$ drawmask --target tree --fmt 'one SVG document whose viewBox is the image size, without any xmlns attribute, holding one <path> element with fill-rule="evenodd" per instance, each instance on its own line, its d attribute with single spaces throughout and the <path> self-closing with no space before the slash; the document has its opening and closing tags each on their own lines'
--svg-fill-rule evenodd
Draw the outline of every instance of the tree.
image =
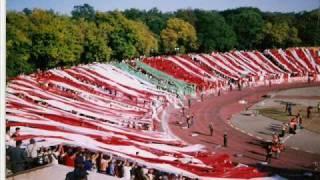
<svg viewBox="0 0 320 180">
<path fill-rule="evenodd" d="M 299 35 L 302 41 L 302 44 L 305 46 L 319 46 L 320 44 L 320 12 L 319 8 L 309 12 L 305 12 L 297 15 L 297 19 L 296 26 L 299 32 Z"/>
<path fill-rule="evenodd" d="M 119 12 L 117 11 L 107 13 L 97 13 L 97 21 L 98 25 L 104 23 L 108 24 L 112 27 L 108 35 L 109 41 L 108 45 L 112 48 L 112 58 L 120 60 L 123 58 L 131 58 L 136 57 L 142 55 L 148 55 L 152 50 L 157 52 L 158 47 L 158 43 L 155 37 L 150 31 L 146 25 L 141 22 L 134 21 L 128 19 Z"/>
<path fill-rule="evenodd" d="M 32 23 L 32 28 L 30 32 L 30 38 L 32 42 L 32 45 L 30 53 L 30 59 L 38 68 L 43 69 L 50 68 L 58 66 L 70 65 L 75 64 L 79 61 L 82 50 L 82 36 L 80 31 L 74 23 L 67 17 L 62 16 L 58 16 L 51 12 L 35 9 L 32 13 L 29 18 Z"/>
<path fill-rule="evenodd" d="M 196 23 L 195 25 L 197 30 L 200 47 L 199 46 L 199 51 L 202 52 L 210 52 L 215 50 L 226 51 L 227 51 L 235 47 L 237 41 L 236 40 L 236 36 L 234 32 L 230 26 L 226 23 L 224 17 L 219 14 L 215 12 L 212 12 L 200 10 L 196 10 L 195 12 L 196 18 Z"/>
<path fill-rule="evenodd" d="M 167 21 L 167 26 L 163 31 L 162 29 L 161 34 L 160 33 L 163 48 L 165 53 L 171 53 L 175 51 L 175 48 L 178 48 L 183 52 L 196 50 L 198 46 L 197 41 L 196 31 L 193 26 L 189 23 L 180 19 L 176 18 L 172 18 Z"/>
<path fill-rule="evenodd" d="M 84 18 L 85 20 L 90 21 L 94 21 L 95 19 L 95 11 L 93 7 L 88 4 L 84 3 L 86 4 L 75 6 L 74 7 L 74 8 L 71 13 L 73 18 L 76 19 Z"/>
<path fill-rule="evenodd" d="M 30 54 L 29 54 L 32 44 L 32 43 L 27 33 L 30 31 L 30 22 L 28 18 L 24 13 L 18 12 L 8 12 L 6 18 L 6 48 L 6 71 L 7 77 L 13 77 L 18 75 L 22 73 L 30 73 L 34 71 L 35 67 L 29 62 Z"/>
<path fill-rule="evenodd" d="M 83 36 L 83 50 L 81 54 L 81 62 L 83 63 L 100 62 L 105 62 L 109 61 L 112 53 L 112 50 L 108 45 L 109 40 L 108 35 L 112 28 L 107 24 L 103 23 L 97 26 L 94 22 L 89 22 L 82 19 L 80 20 L 79 20 L 77 24 L 80 29 Z"/>
<path fill-rule="evenodd" d="M 263 36 L 262 35 L 262 29 L 264 22 L 264 21 L 261 14 L 259 10 L 251 8 L 240 8 L 233 11 L 235 12 L 229 11 L 225 12 L 227 21 L 228 23 L 233 29 L 236 34 L 238 42 L 238 46 L 236 46 L 240 49 L 251 49 L 255 47 L 258 43 L 259 37 Z"/>
<path fill-rule="evenodd" d="M 274 22 L 276 23 L 267 22 L 264 27 L 263 29 L 264 37 L 262 40 L 264 44 L 268 47 L 274 47 L 272 48 L 281 47 L 286 47 L 289 45 L 293 46 L 297 44 L 301 41 L 298 36 L 298 32 L 296 28 L 294 27 L 289 27 L 289 26 L 287 22 Z"/>
<path fill-rule="evenodd" d="M 175 17 L 176 17 L 185 21 L 189 23 L 194 26 L 196 25 L 196 21 L 198 20 L 196 15 L 195 12 L 199 12 L 200 10 L 184 9 L 180 9 L 175 13 Z"/>
</svg>

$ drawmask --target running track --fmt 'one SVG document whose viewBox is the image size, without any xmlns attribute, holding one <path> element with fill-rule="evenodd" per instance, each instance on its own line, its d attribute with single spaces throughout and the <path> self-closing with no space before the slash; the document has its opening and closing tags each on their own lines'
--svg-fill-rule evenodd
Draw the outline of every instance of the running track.
<svg viewBox="0 0 320 180">
<path fill-rule="evenodd" d="M 180 125 L 175 125 L 177 120 L 184 122 L 186 121 L 182 118 L 182 113 L 175 109 L 170 109 L 169 114 L 169 127 L 174 134 L 186 142 L 192 144 L 204 144 L 208 149 L 218 153 L 227 153 L 231 156 L 233 161 L 255 166 L 260 162 L 265 160 L 265 150 L 263 147 L 264 142 L 239 131 L 231 127 L 228 123 L 231 116 L 262 100 L 262 96 L 269 92 L 294 88 L 313 86 L 319 86 L 320 83 L 314 83 L 310 84 L 302 83 L 297 84 L 288 84 L 274 85 L 271 87 L 266 87 L 246 88 L 241 91 L 235 90 L 231 92 L 225 92 L 218 96 L 211 95 L 204 98 L 203 103 L 193 99 L 190 111 L 194 113 L 195 117 L 193 126 L 188 129 L 182 129 Z M 276 169 L 283 169 L 306 170 L 310 168 L 312 162 L 316 161 L 320 162 L 320 155 L 295 150 L 290 148 L 286 148 L 286 151 L 281 154 L 279 159 L 272 159 L 271 168 Z M 213 137 L 209 136 L 208 123 L 213 120 L 214 128 L 214 133 Z M 223 133 L 227 131 L 228 137 L 228 147 L 226 148 L 222 147 L 223 141 Z M 242 105 L 237 102 L 242 99 L 248 100 L 248 104 Z M 192 133 L 199 133 L 199 136 L 191 136 Z M 236 157 L 235 154 L 241 154 L 243 157 Z"/>
</svg>

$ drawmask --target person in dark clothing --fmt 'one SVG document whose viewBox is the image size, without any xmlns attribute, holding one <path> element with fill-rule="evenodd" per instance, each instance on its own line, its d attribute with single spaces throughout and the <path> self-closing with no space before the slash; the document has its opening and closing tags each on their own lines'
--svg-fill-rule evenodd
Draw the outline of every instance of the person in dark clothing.
<svg viewBox="0 0 320 180">
<path fill-rule="evenodd" d="M 191 99 L 188 99 L 188 106 L 190 109 L 191 105 Z"/>
<path fill-rule="evenodd" d="M 289 103 L 288 106 L 288 110 L 289 116 L 292 116 L 292 104 Z"/>
<path fill-rule="evenodd" d="M 213 134 L 213 123 L 210 123 L 209 126 L 210 136 L 214 135 Z"/>
<path fill-rule="evenodd" d="M 185 113 L 185 107 L 183 105 L 182 110 L 182 114 L 184 117 Z"/>
<path fill-rule="evenodd" d="M 141 166 L 140 166 L 136 165 L 138 166 L 134 169 L 133 174 L 134 174 L 134 178 L 132 179 L 137 180 L 145 180 L 146 179 L 143 174 L 143 170 L 142 170 Z"/>
<path fill-rule="evenodd" d="M 307 117 L 308 119 L 311 118 L 311 111 L 312 107 L 310 106 L 308 106 L 307 109 Z"/>
<path fill-rule="evenodd" d="M 93 164 L 91 160 L 91 157 L 89 153 L 87 153 L 85 157 L 84 165 L 84 169 L 87 171 L 91 171 L 93 166 Z"/>
<path fill-rule="evenodd" d="M 86 169 L 76 168 L 74 170 L 68 173 L 67 174 L 65 180 L 85 180 L 89 179 L 87 177 L 88 173 L 84 170 Z"/>
<path fill-rule="evenodd" d="M 123 176 L 124 171 L 123 168 L 123 162 L 119 161 L 117 161 L 115 169 L 115 176 L 119 178 L 122 178 Z"/>
<path fill-rule="evenodd" d="M 25 170 L 26 165 L 27 161 L 27 153 L 24 148 L 23 150 L 21 147 L 22 142 L 21 140 L 17 140 L 16 143 L 16 147 L 11 147 L 13 148 L 8 149 L 9 158 L 11 163 L 12 172 L 14 173 Z"/>
<path fill-rule="evenodd" d="M 267 147 L 266 152 L 267 150 L 266 159 L 265 161 L 269 164 L 271 163 L 272 153 L 272 146 L 269 144 Z"/>
<path fill-rule="evenodd" d="M 227 147 L 228 145 L 227 141 L 228 143 L 227 134 L 225 131 L 223 138 L 224 140 L 224 147 Z"/>
<path fill-rule="evenodd" d="M 241 85 L 240 80 L 237 85 L 238 85 L 238 90 L 241 91 Z"/>
</svg>

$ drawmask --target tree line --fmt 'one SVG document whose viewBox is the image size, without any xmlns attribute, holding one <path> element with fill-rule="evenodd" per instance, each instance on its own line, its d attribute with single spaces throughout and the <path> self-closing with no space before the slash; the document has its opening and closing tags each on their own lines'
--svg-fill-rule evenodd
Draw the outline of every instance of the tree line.
<svg viewBox="0 0 320 180">
<path fill-rule="evenodd" d="M 70 15 L 59 14 L 51 10 L 33 9 L 25 9 L 21 11 L 8 11 L 6 19 L 7 77 L 14 77 L 22 73 L 30 73 L 38 69 L 47 69 L 59 66 L 70 66 L 82 63 L 117 61 L 134 57 L 167 54 L 197 52 L 228 51 L 234 49 L 248 50 L 252 49 L 283 48 L 293 46 L 320 46 L 320 28 L 319 21 L 320 13 L 319 9 L 308 12 L 292 13 L 278 13 L 262 12 L 256 8 L 240 8 L 222 11 L 211 11 L 196 9 L 183 9 L 172 12 L 162 12 L 155 8 L 148 10 L 129 9 L 124 11 L 114 11 L 102 12 L 96 11 L 91 5 L 85 4 L 83 5 L 75 6 Z"/>
</svg>

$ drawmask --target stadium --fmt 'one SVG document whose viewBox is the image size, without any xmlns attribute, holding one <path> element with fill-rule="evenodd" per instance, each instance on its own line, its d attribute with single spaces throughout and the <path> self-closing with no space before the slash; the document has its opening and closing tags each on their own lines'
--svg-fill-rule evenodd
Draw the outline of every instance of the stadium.
<svg viewBox="0 0 320 180">
<path fill-rule="evenodd" d="M 127 57 L 120 61 L 99 61 L 100 54 L 90 61 L 71 63 L 58 61 L 51 67 L 54 58 L 50 58 L 43 69 L 43 61 L 34 63 L 40 67 L 28 73 L 21 72 L 7 79 L 6 96 L 6 116 L 7 179 L 33 179 L 37 177 L 43 179 L 56 179 L 65 178 L 68 172 L 84 172 L 87 179 L 258 179 L 319 179 L 320 147 L 319 137 L 320 81 L 320 47 L 295 46 L 284 48 L 269 48 L 257 50 L 240 50 L 234 49 L 226 51 L 187 51 L 193 48 L 191 42 L 183 47 L 164 49 L 163 53 L 156 54 L 155 49 L 148 47 L 148 55 Z M 57 44 L 57 49 L 46 50 L 37 44 L 40 40 L 32 40 L 32 51 L 40 53 L 36 55 L 30 53 L 30 59 L 49 57 L 53 51 L 57 50 L 56 60 L 72 58 L 59 52 L 64 44 Z M 15 48 L 26 42 L 18 30 L 15 38 L 22 39 L 20 44 L 9 41 L 8 59 L 14 54 L 23 59 Z M 21 147 L 26 150 L 29 156 L 24 160 L 32 165 L 11 160 L 14 151 Z M 13 21 L 22 17 L 18 14 L 7 17 L 7 34 L 13 33 Z M 50 14 L 39 16 L 39 22 L 46 23 L 45 18 L 52 18 Z M 94 47 L 95 43 L 89 44 L 86 58 L 93 54 L 89 47 Z M 6 63 L 13 69 L 19 69 L 17 64 Z M 56 46 L 50 43 L 43 41 L 44 47 Z M 42 36 L 33 29 L 35 38 Z M 34 10 L 28 16 L 41 12 Z M 46 31 L 46 39 L 52 38 Z M 41 23 L 38 28 L 46 30 Z M 62 22 L 56 25 L 58 30 Z M 165 33 L 161 33 L 164 42 Z M 58 40 L 64 37 L 57 35 Z M 20 64 L 22 68 L 28 65 Z M 97 13 L 101 19 L 105 18 Z M 107 28 L 102 25 L 98 28 Z M 53 173 L 52 177 L 46 176 Z"/>
</svg>

